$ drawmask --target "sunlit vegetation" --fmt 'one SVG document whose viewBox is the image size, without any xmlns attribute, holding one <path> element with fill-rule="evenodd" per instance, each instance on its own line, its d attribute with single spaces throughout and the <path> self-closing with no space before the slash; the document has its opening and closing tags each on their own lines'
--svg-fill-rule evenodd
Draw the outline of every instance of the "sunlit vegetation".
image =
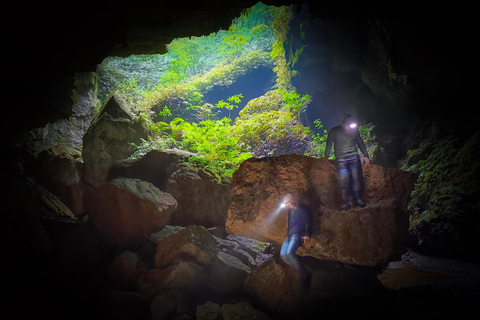
<svg viewBox="0 0 480 320">
<path fill-rule="evenodd" d="M 229 30 L 221 30 L 208 36 L 175 39 L 168 46 L 168 52 L 163 55 L 150 55 L 125 58 L 109 58 L 98 68 L 103 81 L 103 91 L 119 90 L 128 96 L 137 110 L 139 117 L 149 127 L 149 137 L 138 146 L 132 158 L 140 157 L 150 150 L 175 148 L 192 152 L 197 155 L 190 159 L 191 164 L 208 170 L 218 176 L 231 177 L 241 162 L 253 156 L 258 157 L 294 153 L 303 153 L 319 157 L 326 134 L 319 119 L 315 120 L 316 133 L 301 122 L 300 117 L 304 114 L 311 100 L 309 94 L 298 94 L 290 82 L 296 72 L 293 68 L 305 46 L 301 43 L 304 38 L 303 26 L 291 28 L 293 16 L 290 6 L 275 7 L 258 3 L 233 20 Z M 244 97 L 241 91 L 226 99 L 214 102 L 204 102 L 204 94 L 215 88 L 232 86 L 238 78 L 260 67 L 270 67 L 276 75 L 275 84 L 261 96 L 250 100 L 234 119 L 230 112 L 237 108 Z M 228 116 L 220 118 L 221 111 L 228 110 Z M 152 74 L 146 74 L 151 68 Z"/>
</svg>

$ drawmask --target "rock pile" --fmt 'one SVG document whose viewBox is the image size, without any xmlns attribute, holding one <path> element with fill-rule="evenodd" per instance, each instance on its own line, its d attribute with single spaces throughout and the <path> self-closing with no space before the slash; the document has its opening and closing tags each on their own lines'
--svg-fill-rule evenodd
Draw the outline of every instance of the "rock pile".
<svg viewBox="0 0 480 320">
<path fill-rule="evenodd" d="M 37 302 L 42 305 L 63 295 L 68 302 L 73 293 L 96 301 L 92 305 L 106 308 L 102 312 L 113 318 L 136 319 L 286 319 L 321 312 L 325 315 L 343 314 L 355 317 L 357 308 L 367 315 L 378 315 L 386 301 L 385 289 L 377 278 L 378 271 L 404 249 L 407 226 L 406 203 L 416 177 L 397 169 L 374 165 L 364 166 L 367 207 L 341 212 L 337 210 L 340 203 L 340 191 L 334 165 L 327 159 L 293 155 L 247 160 L 240 166 L 230 183 L 214 179 L 208 172 L 192 166 L 187 161 L 191 154 L 176 150 L 152 151 L 137 160 L 125 160 L 130 140 L 141 137 L 142 129 L 130 116 L 128 109 L 117 96 L 112 96 L 84 138 L 83 162 L 62 150 L 44 153 L 31 160 L 33 164 L 13 164 L 8 178 L 12 180 L 7 209 L 11 215 L 9 225 L 29 226 L 35 232 L 25 232 L 12 236 L 22 252 L 27 248 L 41 256 L 43 278 L 37 277 L 43 294 Z M 311 274 L 309 290 L 304 291 L 297 274 L 278 257 L 278 250 L 287 230 L 285 213 L 277 210 L 279 200 L 285 192 L 299 193 L 314 213 L 314 233 L 310 244 L 300 249 L 301 259 Z M 340 308 L 345 301 L 356 308 Z"/>
</svg>

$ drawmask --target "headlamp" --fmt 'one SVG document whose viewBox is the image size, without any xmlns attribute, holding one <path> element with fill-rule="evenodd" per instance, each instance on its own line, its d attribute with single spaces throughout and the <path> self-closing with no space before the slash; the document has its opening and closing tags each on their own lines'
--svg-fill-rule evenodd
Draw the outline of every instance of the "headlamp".
<svg viewBox="0 0 480 320">
<path fill-rule="evenodd" d="M 292 200 L 293 198 L 292 194 L 288 193 L 284 195 L 282 199 L 282 203 L 280 205 L 281 208 L 283 208 L 287 206 Z"/>
<path fill-rule="evenodd" d="M 357 127 L 357 124 L 354 122 L 348 125 L 350 126 L 348 127 L 352 128 L 352 129 Z"/>
</svg>

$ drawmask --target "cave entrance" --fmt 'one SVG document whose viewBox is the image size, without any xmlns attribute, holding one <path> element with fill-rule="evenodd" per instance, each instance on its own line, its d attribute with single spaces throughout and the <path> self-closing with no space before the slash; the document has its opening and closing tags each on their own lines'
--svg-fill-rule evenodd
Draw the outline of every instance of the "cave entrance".
<svg viewBox="0 0 480 320">
<path fill-rule="evenodd" d="M 203 95 L 203 101 L 207 103 L 214 104 L 218 103 L 220 100 L 227 101 L 228 98 L 238 94 L 242 94 L 241 102 L 237 105 L 239 106 L 230 111 L 230 117 L 232 120 L 239 116 L 239 113 L 250 100 L 261 96 L 271 89 L 275 83 L 275 78 L 276 76 L 272 69 L 267 67 L 259 67 L 236 79 L 234 83 L 229 86 L 219 86 L 215 87 Z M 220 118 L 229 117 L 229 110 L 221 109 L 219 116 Z"/>
</svg>

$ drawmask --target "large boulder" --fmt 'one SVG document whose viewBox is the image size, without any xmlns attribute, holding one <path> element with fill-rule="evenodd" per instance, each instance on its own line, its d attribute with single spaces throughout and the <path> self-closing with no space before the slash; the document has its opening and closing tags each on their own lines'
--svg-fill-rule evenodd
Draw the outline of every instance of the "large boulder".
<svg viewBox="0 0 480 320">
<path fill-rule="evenodd" d="M 203 170 L 186 166 L 182 166 L 170 176 L 166 186 L 165 191 L 171 193 L 179 202 L 178 210 L 172 219 L 172 223 L 185 226 L 191 224 L 201 225 L 206 227 L 221 226 L 225 225 L 228 209 L 228 191 L 231 189 L 229 184 L 219 182 L 215 180 Z"/>
<path fill-rule="evenodd" d="M 406 205 L 417 176 L 394 168 L 387 168 L 376 165 L 363 165 L 366 188 L 364 194 L 368 207 L 353 209 L 345 212 L 337 210 L 341 201 L 341 192 L 335 168 L 331 161 L 324 158 L 319 159 L 297 155 L 287 155 L 276 157 L 246 160 L 235 173 L 232 181 L 231 202 L 226 223 L 226 230 L 230 233 L 281 244 L 286 236 L 287 226 L 286 210 L 278 210 L 279 200 L 287 191 L 297 194 L 311 207 L 314 222 L 312 241 L 306 246 L 300 248 L 299 254 L 325 259 L 359 265 L 376 266 L 384 266 L 402 253 L 408 237 L 408 216 Z"/>
<path fill-rule="evenodd" d="M 324 208 L 334 209 L 340 204 L 341 196 L 334 166 L 327 159 L 318 159 L 295 154 L 283 156 L 260 158 L 252 158 L 243 162 L 233 176 L 231 190 L 231 203 L 229 207 L 226 225 L 227 233 L 241 235 L 264 241 L 271 241 L 282 244 L 286 234 L 287 222 L 285 214 L 278 214 L 279 201 L 286 192 L 294 192 L 300 194 L 308 194 L 308 200 L 312 201 L 309 206 L 316 211 L 314 215 L 320 215 L 319 209 Z"/>
<path fill-rule="evenodd" d="M 117 160 L 125 159 L 132 154 L 134 148 L 131 144 L 132 142 L 138 144 L 141 138 L 146 138 L 147 132 L 147 128 L 137 119 L 132 111 L 127 99 L 115 92 L 108 100 L 93 121 L 83 137 L 83 146 L 82 155 L 85 165 L 85 174 L 84 179 L 91 184 L 96 187 L 106 182 L 110 166 Z"/>
<path fill-rule="evenodd" d="M 172 194 L 178 202 L 178 207 L 175 214 L 172 218 L 172 224 L 186 226 L 193 224 L 208 227 L 225 225 L 228 207 L 228 193 L 230 189 L 229 183 L 219 181 L 203 170 L 188 164 L 187 159 L 194 154 L 178 150 L 165 150 L 163 151 L 150 151 L 141 158 L 136 160 L 127 160 L 117 161 L 111 168 L 109 172 L 109 178 L 121 177 L 136 178 L 150 182 L 160 189 Z"/>
<path fill-rule="evenodd" d="M 161 191 L 150 183 L 136 179 L 117 178 L 102 185 L 94 190 L 87 192 L 84 196 L 84 207 L 91 220 L 96 228 L 107 236 L 112 242 L 125 242 L 134 241 L 147 238 L 154 231 L 162 228 L 169 223 L 171 216 L 177 205 L 176 200 L 169 194 Z"/>
</svg>

